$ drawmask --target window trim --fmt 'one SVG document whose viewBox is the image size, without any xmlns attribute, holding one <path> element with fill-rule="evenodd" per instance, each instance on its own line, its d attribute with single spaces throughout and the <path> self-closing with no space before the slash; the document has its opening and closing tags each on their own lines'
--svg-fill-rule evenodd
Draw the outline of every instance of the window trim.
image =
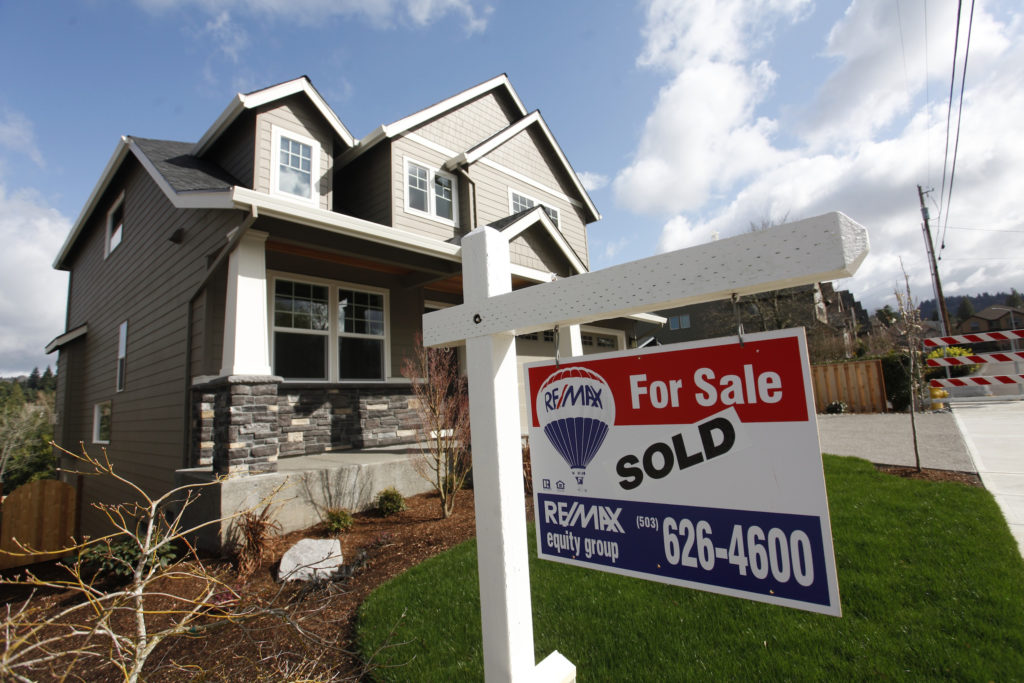
<svg viewBox="0 0 1024 683">
<path fill-rule="evenodd" d="M 128 321 L 126 320 L 119 325 L 118 332 L 118 344 L 115 389 L 118 392 L 124 392 L 126 383 L 126 357 L 127 337 Z"/>
<path fill-rule="evenodd" d="M 404 211 L 409 214 L 423 218 L 455 228 L 459 228 L 459 190 L 458 179 L 455 175 L 441 170 L 412 157 L 403 156 L 403 174 L 402 178 Z M 410 164 L 426 169 L 428 173 L 428 190 L 427 195 L 428 209 L 424 211 L 411 206 L 410 202 L 409 181 L 408 182 Z M 437 176 L 448 179 L 452 184 L 452 219 L 448 219 L 436 214 L 435 194 L 432 190 Z"/>
<path fill-rule="evenodd" d="M 123 190 L 118 197 L 113 203 L 107 213 L 105 223 L 104 259 L 108 258 L 119 245 L 123 242 L 124 236 L 124 215 L 125 193 Z M 121 220 L 115 230 L 113 224 L 113 216 L 121 208 Z M 113 240 L 116 235 L 116 242 Z"/>
<path fill-rule="evenodd" d="M 94 404 L 93 417 L 92 444 L 109 445 L 111 433 L 107 434 L 107 440 L 101 439 L 101 415 L 103 407 L 106 406 L 108 411 L 108 423 L 107 428 L 108 432 L 112 432 L 112 401 L 108 399 Z"/>
<path fill-rule="evenodd" d="M 513 215 L 518 212 L 514 210 L 514 194 L 533 203 L 530 208 L 534 208 L 539 205 L 543 208 L 548 217 L 552 222 L 555 228 L 560 230 L 560 210 L 548 203 L 542 202 L 538 200 L 534 197 L 512 187 L 508 187 L 508 197 L 509 215 Z"/>
<path fill-rule="evenodd" d="M 391 381 L 391 342 L 392 326 L 390 322 L 390 290 L 374 286 L 278 271 L 267 270 L 268 286 L 268 321 L 270 360 L 274 373 L 275 341 L 277 332 L 308 334 L 327 337 L 327 375 L 326 379 L 284 379 L 285 383 L 352 384 L 383 383 Z M 274 299 L 278 280 L 328 287 L 329 325 L 327 331 L 278 327 L 274 320 Z M 344 289 L 382 296 L 384 332 L 382 336 L 360 333 L 340 333 L 338 316 L 338 291 Z M 338 341 L 343 338 L 382 339 L 383 343 L 382 375 L 381 379 L 341 379 Z"/>
<path fill-rule="evenodd" d="M 321 196 L 319 179 L 321 171 L 321 144 L 314 139 L 300 133 L 272 124 L 271 129 L 271 157 L 270 194 L 304 204 L 319 206 Z M 280 144 L 283 137 L 310 146 L 311 152 L 310 197 L 303 197 L 280 189 Z"/>
</svg>

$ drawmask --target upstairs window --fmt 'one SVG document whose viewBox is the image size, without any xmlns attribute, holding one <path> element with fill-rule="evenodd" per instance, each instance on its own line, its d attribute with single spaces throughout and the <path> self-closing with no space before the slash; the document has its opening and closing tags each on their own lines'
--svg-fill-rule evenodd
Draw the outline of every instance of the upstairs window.
<svg viewBox="0 0 1024 683">
<path fill-rule="evenodd" d="M 510 215 L 535 207 L 538 203 L 535 199 L 514 190 L 510 189 L 509 193 Z M 559 226 L 559 212 L 557 209 L 544 205 L 543 209 L 557 229 Z"/>
<path fill-rule="evenodd" d="M 125 390 L 126 361 L 127 321 L 123 321 L 119 327 L 118 349 L 116 373 L 116 391 L 120 392 Z"/>
<path fill-rule="evenodd" d="M 406 195 L 405 200 L 405 208 L 407 212 L 420 215 L 453 226 L 457 225 L 458 206 L 457 199 L 457 182 L 455 176 L 405 158 Z"/>
<path fill-rule="evenodd" d="M 273 161 L 272 188 L 273 192 L 296 198 L 315 202 L 318 198 L 315 191 L 317 176 L 319 170 L 320 146 L 316 141 L 289 131 L 283 130 L 274 126 L 273 133 L 274 157 Z"/>
<path fill-rule="evenodd" d="M 124 210 L 124 192 L 118 198 L 107 216 L 105 247 L 105 259 L 122 242 L 123 236 Z"/>
</svg>

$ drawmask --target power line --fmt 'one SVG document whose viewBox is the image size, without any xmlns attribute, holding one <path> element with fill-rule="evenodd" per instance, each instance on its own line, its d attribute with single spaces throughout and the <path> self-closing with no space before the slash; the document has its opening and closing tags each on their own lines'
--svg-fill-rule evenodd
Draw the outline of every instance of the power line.
<svg viewBox="0 0 1024 683">
<path fill-rule="evenodd" d="M 965 48 L 963 69 L 961 75 L 961 83 L 960 98 L 958 110 L 958 118 L 950 176 L 949 193 L 946 198 L 946 210 L 942 217 L 944 225 L 948 225 L 949 211 L 953 189 L 954 182 L 961 124 L 962 120 L 962 111 L 969 53 L 973 22 L 974 0 L 972 0 L 968 26 L 967 37 Z M 941 245 L 940 249 L 944 247 L 946 230 L 944 226 L 942 234 Z"/>
<path fill-rule="evenodd" d="M 955 79 L 962 6 L 962 0 L 958 0 L 958 4 L 951 74 L 949 93 L 947 105 L 947 115 L 944 156 L 939 203 L 939 218 L 943 218 L 942 205 L 945 199 L 946 179 L 949 157 L 949 148 L 952 104 L 955 85 Z"/>
<path fill-rule="evenodd" d="M 991 228 L 981 227 L 950 226 L 949 226 L 944 229 L 953 230 L 984 231 L 1010 233 L 1024 233 L 1024 229 Z"/>
</svg>

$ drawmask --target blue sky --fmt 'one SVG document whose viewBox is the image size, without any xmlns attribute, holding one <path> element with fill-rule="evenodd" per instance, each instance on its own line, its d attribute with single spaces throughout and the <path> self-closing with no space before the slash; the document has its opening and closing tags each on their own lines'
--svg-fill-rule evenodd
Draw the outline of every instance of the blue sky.
<svg viewBox="0 0 1024 683">
<path fill-rule="evenodd" d="M 0 375 L 24 372 L 54 361 L 41 348 L 63 330 L 67 277 L 49 266 L 122 134 L 190 141 L 198 139 L 234 95 L 306 74 L 356 137 L 505 71 L 529 110 L 539 108 L 604 216 L 589 232 L 593 269 L 746 231 L 752 221 L 794 219 L 840 209 L 869 228 L 873 252 L 856 277 L 842 282 L 871 309 L 892 302 L 902 256 L 917 298 L 931 297 L 914 185 L 935 186 L 932 215 L 938 211 L 957 3 L 946 0 L 877 0 L 851 3 L 799 0 L 655 0 L 644 2 L 462 0 L 87 0 L 80 2 L 0 2 L 0 201 Z M 941 270 L 947 295 L 1024 286 L 1024 203 L 1018 178 L 1024 155 L 1024 14 L 1008 0 L 976 4 L 956 177 Z"/>
</svg>

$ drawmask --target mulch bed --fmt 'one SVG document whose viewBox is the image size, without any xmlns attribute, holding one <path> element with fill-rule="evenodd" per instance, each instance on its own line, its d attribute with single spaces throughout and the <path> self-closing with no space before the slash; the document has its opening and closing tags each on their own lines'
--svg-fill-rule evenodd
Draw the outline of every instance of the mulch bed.
<svg viewBox="0 0 1024 683">
<path fill-rule="evenodd" d="M 930 481 L 938 481 L 955 482 L 970 486 L 979 487 L 983 486 L 981 479 L 976 473 L 923 468 L 919 470 L 913 467 L 884 465 L 875 465 L 876 469 L 881 472 L 900 477 Z"/>
</svg>

